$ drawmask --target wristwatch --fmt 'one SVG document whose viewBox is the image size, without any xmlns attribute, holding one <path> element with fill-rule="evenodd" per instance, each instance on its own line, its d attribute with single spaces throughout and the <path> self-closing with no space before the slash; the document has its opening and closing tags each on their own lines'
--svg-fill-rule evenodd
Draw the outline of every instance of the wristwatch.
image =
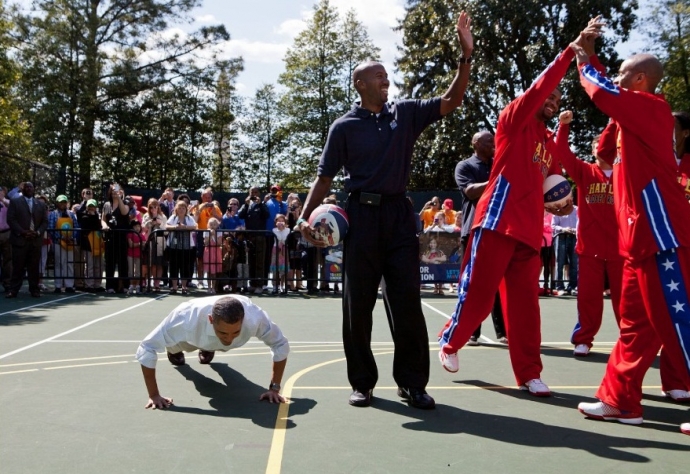
<svg viewBox="0 0 690 474">
<path fill-rule="evenodd" d="M 281 388 L 280 384 L 272 382 L 271 382 L 269 386 L 269 390 L 276 391 L 274 392 L 279 392 Z"/>
</svg>

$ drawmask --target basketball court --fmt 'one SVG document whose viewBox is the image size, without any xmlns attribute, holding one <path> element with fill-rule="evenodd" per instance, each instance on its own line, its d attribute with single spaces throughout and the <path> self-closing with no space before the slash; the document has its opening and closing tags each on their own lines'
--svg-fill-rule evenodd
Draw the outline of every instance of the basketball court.
<svg viewBox="0 0 690 474">
<path fill-rule="evenodd" d="M 347 403 L 349 393 L 340 333 L 340 298 L 333 296 L 252 297 L 279 325 L 292 344 L 282 390 L 291 403 L 279 406 L 257 401 L 270 381 L 271 358 L 267 347 L 255 340 L 238 350 L 217 354 L 211 365 L 201 366 L 193 353 L 187 355 L 187 365 L 176 369 L 160 354 L 157 375 L 161 393 L 175 400 L 171 410 L 144 410 L 147 396 L 135 351 L 139 343 L 184 296 L 47 295 L 35 300 L 23 292 L 18 299 L 0 301 L 0 401 L 1 419 L 0 460 L 2 473 L 117 473 L 121 472 L 174 473 L 206 472 L 275 473 L 598 472 L 616 473 L 687 472 L 690 455 L 690 437 L 679 433 L 679 423 L 690 420 L 689 408 L 672 403 L 661 397 L 658 367 L 651 368 L 645 380 L 645 423 L 638 427 L 587 420 L 576 411 L 578 401 L 592 401 L 617 332 L 608 300 L 604 322 L 590 357 L 574 360 L 569 339 L 576 315 L 574 298 L 541 298 L 544 377 L 554 396 L 540 400 L 516 389 L 505 346 L 491 342 L 495 335 L 489 318 L 483 325 L 483 346 L 464 348 L 459 354 L 460 370 L 456 375 L 445 372 L 438 363 L 435 336 L 454 307 L 455 296 L 431 296 L 431 290 L 422 290 L 430 343 L 431 375 L 428 391 L 437 401 L 437 410 L 425 411 L 410 408 L 398 398 L 392 376 L 392 345 L 382 302 L 377 303 L 372 343 L 380 373 L 372 408 L 351 408 Z"/>
</svg>

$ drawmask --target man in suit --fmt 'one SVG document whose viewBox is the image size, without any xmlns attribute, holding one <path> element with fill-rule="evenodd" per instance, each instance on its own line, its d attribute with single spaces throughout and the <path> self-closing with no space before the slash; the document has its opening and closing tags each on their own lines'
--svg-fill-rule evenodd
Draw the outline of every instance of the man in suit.
<svg viewBox="0 0 690 474">
<path fill-rule="evenodd" d="M 6 298 L 15 298 L 22 286 L 25 269 L 28 276 L 29 290 L 32 297 L 40 297 L 39 284 L 39 267 L 41 252 L 42 236 L 48 225 L 47 209 L 44 203 L 34 197 L 34 187 L 32 183 L 26 181 L 21 188 L 21 194 L 12 198 L 8 209 L 7 220 L 11 230 L 10 240 L 12 247 L 12 265 L 13 269 L 10 290 L 7 294 Z"/>
</svg>

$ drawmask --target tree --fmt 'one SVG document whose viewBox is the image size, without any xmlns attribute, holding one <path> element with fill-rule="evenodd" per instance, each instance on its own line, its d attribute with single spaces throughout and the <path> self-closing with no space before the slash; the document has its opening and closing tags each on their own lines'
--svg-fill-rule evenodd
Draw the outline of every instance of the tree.
<svg viewBox="0 0 690 474">
<path fill-rule="evenodd" d="M 349 85 L 353 65 L 365 60 L 378 58 L 379 51 L 370 41 L 364 29 L 351 12 L 346 16 L 345 23 L 341 23 L 338 13 L 330 4 L 330 0 L 321 0 L 314 8 L 314 15 L 303 32 L 296 37 L 294 44 L 288 51 L 285 58 L 286 70 L 277 81 L 287 89 L 282 104 L 288 117 L 288 126 L 293 167 L 290 178 L 293 182 L 305 185 L 313 179 L 320 154 L 324 146 L 331 123 L 350 108 L 352 92 Z M 359 34 L 353 30 L 359 26 Z"/>
<path fill-rule="evenodd" d="M 28 178 L 26 166 L 24 162 L 15 159 L 9 160 L 7 155 L 30 157 L 29 150 L 29 142 L 28 125 L 22 116 L 21 110 L 18 105 L 18 99 L 16 85 L 21 76 L 19 65 L 8 54 L 14 42 L 8 33 L 13 26 L 7 21 L 4 2 L 0 0 L 0 151 L 3 155 L 3 169 L 1 182 L 11 187 Z"/>
<path fill-rule="evenodd" d="M 254 97 L 250 104 L 242 126 L 242 131 L 245 136 L 245 150 L 243 164 L 245 183 L 245 187 L 260 184 L 264 178 L 267 190 L 272 184 L 278 181 L 277 177 L 284 176 L 287 170 L 280 159 L 287 143 L 287 134 L 285 128 L 285 119 L 280 104 L 280 97 L 273 84 L 263 84 L 256 92 Z"/>
<path fill-rule="evenodd" d="M 184 37 L 164 35 L 170 21 L 185 20 L 188 13 L 200 4 L 199 0 L 44 0 L 35 0 L 31 14 L 24 14 L 17 8 L 14 15 L 21 44 L 19 53 L 27 72 L 23 87 L 27 103 L 25 107 L 34 122 L 34 141 L 47 160 L 72 169 L 77 176 L 76 188 L 90 185 L 92 170 L 108 168 L 99 160 L 109 161 L 111 156 L 93 156 L 96 149 L 106 150 L 98 144 L 100 123 L 108 106 L 116 101 L 132 99 L 143 93 L 163 86 L 175 80 L 190 60 L 197 54 L 230 37 L 223 26 L 207 27 Z"/>
<path fill-rule="evenodd" d="M 508 2 L 497 0 L 472 0 L 453 2 L 438 0 L 408 0 L 405 16 L 397 26 L 403 33 L 403 43 L 396 64 L 404 79 L 398 84 L 404 97 L 427 98 L 442 95 L 455 73 L 459 49 L 455 29 L 455 22 L 460 11 L 467 10 L 472 18 L 475 46 L 470 83 L 461 109 L 434 126 L 428 128 L 418 141 L 415 150 L 410 187 L 418 189 L 454 189 L 453 169 L 458 161 L 471 155 L 470 143 L 472 134 L 481 129 L 493 131 L 500 111 L 528 87 L 538 75 L 577 35 L 591 17 L 603 14 L 615 36 L 602 39 L 599 57 L 605 65 L 613 65 L 618 61 L 613 46 L 616 41 L 626 38 L 635 19 L 633 12 L 638 2 L 622 0 L 589 0 L 578 2 L 546 0 L 542 1 Z M 572 127 L 578 144 L 582 145 L 606 124 L 606 118 L 593 107 L 582 91 L 574 70 L 562 84 L 564 106 L 573 108 L 577 118 Z"/>
<path fill-rule="evenodd" d="M 665 77 L 662 83 L 662 91 L 673 109 L 690 111 L 690 0 L 677 0 L 675 1 L 658 1 L 653 5 L 652 12 L 645 22 L 646 32 L 652 41 L 650 43 L 656 46 L 655 51 L 664 64 Z"/>
</svg>

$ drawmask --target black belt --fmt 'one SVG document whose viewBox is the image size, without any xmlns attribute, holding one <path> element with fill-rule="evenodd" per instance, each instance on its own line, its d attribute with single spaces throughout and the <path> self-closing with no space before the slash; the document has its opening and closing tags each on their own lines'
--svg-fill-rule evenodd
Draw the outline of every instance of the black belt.
<svg viewBox="0 0 690 474">
<path fill-rule="evenodd" d="M 5 233 L 10 231 L 12 229 L 7 228 L 9 229 L 0 230 L 0 234 Z"/>
<path fill-rule="evenodd" d="M 364 192 L 362 191 L 355 191 L 349 194 L 348 200 L 356 201 L 362 204 L 377 206 L 381 205 L 381 203 L 395 201 L 405 199 L 405 193 L 403 193 L 388 195 Z"/>
</svg>

